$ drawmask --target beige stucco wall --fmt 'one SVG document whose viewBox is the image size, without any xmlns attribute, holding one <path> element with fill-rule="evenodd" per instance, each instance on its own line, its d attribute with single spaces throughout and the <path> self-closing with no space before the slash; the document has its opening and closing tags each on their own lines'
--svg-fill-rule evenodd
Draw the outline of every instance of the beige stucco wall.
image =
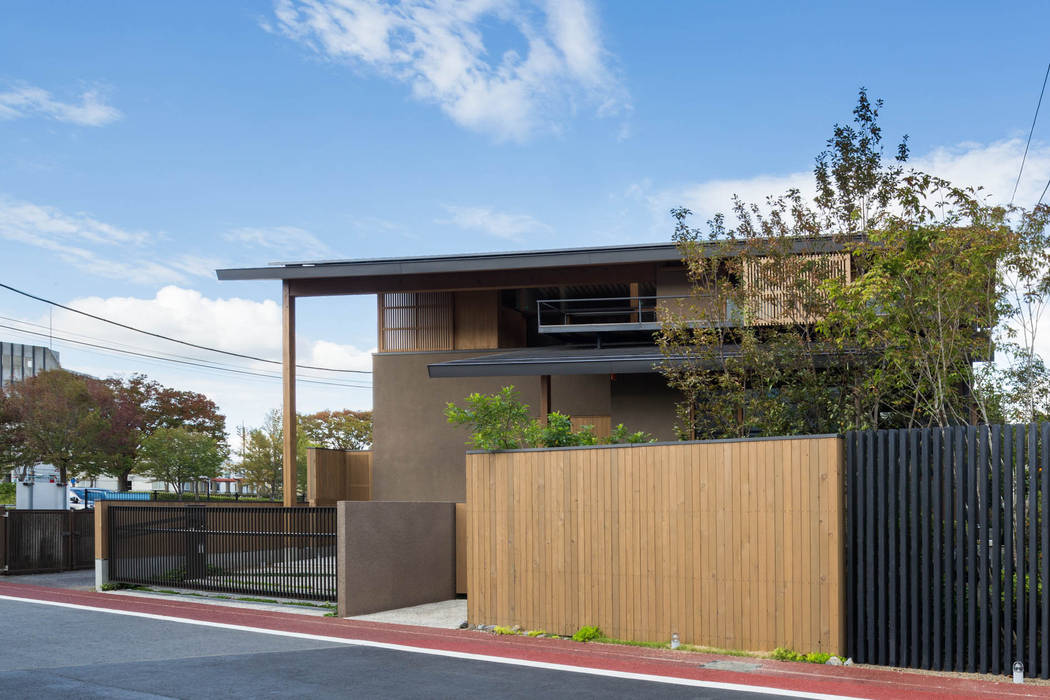
<svg viewBox="0 0 1050 700">
<path fill-rule="evenodd" d="M 373 498 L 379 500 L 463 501 L 465 497 L 465 461 L 467 430 L 448 424 L 442 412 L 449 401 L 460 403 L 471 392 L 493 393 L 508 385 L 513 385 L 538 418 L 540 378 L 531 376 L 507 377 L 430 379 L 427 372 L 427 364 L 500 352 L 484 351 L 405 353 L 376 353 L 373 359 L 374 438 L 373 447 Z M 675 393 L 666 388 L 660 375 L 620 375 L 611 381 L 608 375 L 552 376 L 551 396 L 552 409 L 573 415 L 611 415 L 613 425 L 622 422 L 631 430 L 646 430 L 662 440 L 673 439 Z"/>
</svg>

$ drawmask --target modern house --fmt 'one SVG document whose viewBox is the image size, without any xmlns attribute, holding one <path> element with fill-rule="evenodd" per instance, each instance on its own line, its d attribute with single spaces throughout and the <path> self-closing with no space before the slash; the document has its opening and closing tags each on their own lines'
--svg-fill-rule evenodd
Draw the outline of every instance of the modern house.
<svg viewBox="0 0 1050 700">
<path fill-rule="evenodd" d="M 679 397 L 656 369 L 664 359 L 652 336 L 670 312 L 691 300 L 693 309 L 714 302 L 694 297 L 678 247 L 670 243 L 536 251 L 399 258 L 278 263 L 266 267 L 217 270 L 219 280 L 280 280 L 283 286 L 284 330 L 285 425 L 294 425 L 295 302 L 304 297 L 375 294 L 378 308 L 377 351 L 373 357 L 374 463 L 374 499 L 460 501 L 465 497 L 464 461 L 466 432 L 448 425 L 442 412 L 448 401 L 459 402 L 471 392 L 491 393 L 513 384 L 538 418 L 554 410 L 573 415 L 576 425 L 593 424 L 599 436 L 621 422 L 630 430 L 645 430 L 661 440 L 673 440 L 674 410 Z M 849 259 L 837 242 L 808 239 L 798 252 L 826 254 Z M 294 437 L 286 434 L 287 461 L 292 461 Z M 725 255 L 725 248 L 710 246 L 709 255 Z"/>
</svg>

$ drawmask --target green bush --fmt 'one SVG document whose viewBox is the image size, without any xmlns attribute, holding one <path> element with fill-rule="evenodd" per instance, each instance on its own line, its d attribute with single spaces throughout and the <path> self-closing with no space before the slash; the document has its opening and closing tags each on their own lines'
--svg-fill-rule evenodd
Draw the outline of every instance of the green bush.
<svg viewBox="0 0 1050 700">
<path fill-rule="evenodd" d="M 589 642 L 604 636 L 601 630 L 595 626 L 582 626 L 572 637 L 573 640 L 580 642 Z"/>
<path fill-rule="evenodd" d="M 824 664 L 831 658 L 831 654 L 820 652 L 811 652 L 806 654 L 802 654 L 786 647 L 778 647 L 772 652 L 771 657 L 776 660 Z"/>
<path fill-rule="evenodd" d="M 15 483 L 4 482 L 0 484 L 0 504 L 15 504 Z"/>
</svg>

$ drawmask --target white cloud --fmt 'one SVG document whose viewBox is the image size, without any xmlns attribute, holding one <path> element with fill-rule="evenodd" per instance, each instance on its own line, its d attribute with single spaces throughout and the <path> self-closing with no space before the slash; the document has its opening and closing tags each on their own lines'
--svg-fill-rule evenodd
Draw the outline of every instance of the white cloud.
<svg viewBox="0 0 1050 700">
<path fill-rule="evenodd" d="M 119 110 L 107 103 L 97 90 L 88 90 L 80 94 L 80 102 L 64 102 L 54 98 L 48 91 L 38 87 L 27 85 L 21 85 L 0 93 L 0 119 L 11 119 L 36 115 L 41 115 L 63 122 L 84 126 L 102 126 L 118 120 L 123 116 Z"/>
<path fill-rule="evenodd" d="M 529 215 L 500 212 L 488 207 L 467 207 L 446 205 L 445 209 L 452 215 L 447 219 L 437 219 L 436 223 L 455 225 L 466 230 L 480 231 L 493 236 L 510 240 L 519 240 L 522 235 L 527 234 L 549 233 L 554 229 Z"/>
<path fill-rule="evenodd" d="M 456 124 L 503 139 L 522 140 L 539 130 L 557 131 L 565 111 L 574 111 L 576 101 L 593 105 L 601 117 L 630 110 L 627 94 L 610 66 L 610 57 L 603 47 L 595 11 L 586 0 L 550 0 L 537 8 L 523 0 L 405 0 L 387 3 L 376 0 L 276 0 L 276 30 L 311 47 L 322 56 L 367 67 L 410 86 L 415 98 L 438 105 Z M 524 55 L 510 48 L 497 57 L 488 50 L 498 33 L 512 28 L 525 44 Z M 262 28 L 273 30 L 265 21 Z"/>
<path fill-rule="evenodd" d="M 103 277 L 128 280 L 139 283 L 149 283 L 186 280 L 186 273 L 199 275 L 203 272 L 190 256 L 182 256 L 169 263 L 158 262 L 158 256 L 149 254 L 153 244 L 159 239 L 158 235 L 142 231 L 130 231 L 106 223 L 83 213 L 67 214 L 53 207 L 42 206 L 0 195 L 0 239 L 35 247 L 54 253 L 61 260 L 79 269 Z"/>
<path fill-rule="evenodd" d="M 233 230 L 223 236 L 224 240 L 247 246 L 260 248 L 297 259 L 314 259 L 333 255 L 330 247 L 311 233 L 303 229 L 290 226 L 279 226 L 266 228 L 246 227 Z"/>
<path fill-rule="evenodd" d="M 730 215 L 733 195 L 739 195 L 745 202 L 762 203 L 769 196 L 782 194 L 790 188 L 798 188 L 804 196 L 811 199 L 816 194 L 812 171 L 802 171 L 788 174 L 760 174 L 749 178 L 731 179 L 716 179 L 661 188 L 656 188 L 649 180 L 634 184 L 628 190 L 628 197 L 643 201 L 662 228 L 670 232 L 669 209 L 678 206 L 687 207 L 695 213 L 697 221 L 703 221 L 720 212 Z M 1024 140 L 1006 139 L 987 144 L 965 143 L 950 147 L 939 147 L 909 161 L 908 166 L 947 179 L 956 186 L 983 187 L 982 194 L 989 203 L 1007 203 L 1013 191 L 1024 150 Z M 1050 144 L 1034 142 L 1029 150 L 1023 176 L 1018 187 L 1015 204 L 1029 208 L 1035 204 L 1050 175 Z"/>
</svg>

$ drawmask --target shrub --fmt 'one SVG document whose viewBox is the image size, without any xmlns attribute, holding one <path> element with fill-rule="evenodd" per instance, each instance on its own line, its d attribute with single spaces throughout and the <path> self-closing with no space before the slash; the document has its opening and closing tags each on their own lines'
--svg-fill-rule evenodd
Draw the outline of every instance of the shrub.
<svg viewBox="0 0 1050 700">
<path fill-rule="evenodd" d="M 625 428 L 624 424 L 620 423 L 611 431 L 611 435 L 602 442 L 609 444 L 620 444 L 624 443 L 631 444 L 638 444 L 651 442 L 655 441 L 652 435 L 643 431 L 638 431 L 631 433 Z"/>
<path fill-rule="evenodd" d="M 831 658 L 831 654 L 822 652 L 811 652 L 806 654 L 802 654 L 786 647 L 778 647 L 772 652 L 771 657 L 775 660 L 824 664 Z"/>
<path fill-rule="evenodd" d="M 582 626 L 572 637 L 573 640 L 580 642 L 589 642 L 604 636 L 601 630 L 595 626 Z"/>
<path fill-rule="evenodd" d="M 511 628 L 503 626 L 495 626 L 492 630 L 494 634 L 499 635 L 513 635 L 517 634 L 517 631 Z"/>
</svg>

